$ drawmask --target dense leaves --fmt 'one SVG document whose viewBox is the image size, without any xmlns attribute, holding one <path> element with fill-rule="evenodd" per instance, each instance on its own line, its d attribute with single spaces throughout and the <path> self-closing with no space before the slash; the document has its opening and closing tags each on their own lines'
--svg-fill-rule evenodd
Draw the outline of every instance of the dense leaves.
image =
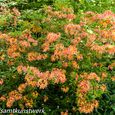
<svg viewBox="0 0 115 115">
<path fill-rule="evenodd" d="M 114 70 L 115 64 L 114 60 L 115 48 L 115 11 L 113 6 L 115 1 L 106 1 L 78 0 L 50 0 L 10 0 L 8 1 L 0 1 L 1 6 L 0 9 L 0 108 L 18 108 L 22 109 L 31 108 L 44 108 L 46 114 L 53 114 L 51 115 L 60 114 L 62 115 L 75 114 L 79 115 L 88 113 L 96 115 L 99 114 L 112 115 L 115 111 L 114 99 L 115 95 L 115 83 L 114 85 L 115 78 L 115 74 Z"/>
</svg>

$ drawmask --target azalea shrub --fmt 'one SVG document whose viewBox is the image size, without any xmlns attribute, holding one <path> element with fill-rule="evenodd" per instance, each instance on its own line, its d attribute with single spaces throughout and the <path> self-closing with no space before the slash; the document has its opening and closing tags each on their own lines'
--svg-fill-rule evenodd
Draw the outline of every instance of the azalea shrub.
<svg viewBox="0 0 115 115">
<path fill-rule="evenodd" d="M 17 8 L 13 8 L 1 7 L 0 12 L 0 68 L 0 107 L 5 108 L 18 108 L 22 109 L 31 108 L 44 108 L 45 114 L 59 114 L 63 115 L 72 114 L 82 114 L 92 113 L 96 114 L 104 111 L 104 105 L 102 100 L 106 100 L 105 96 L 112 94 L 114 98 L 113 92 L 110 91 L 110 83 L 113 84 L 115 79 L 114 74 L 114 68 L 115 64 L 114 60 L 115 48 L 115 14 L 111 11 L 106 11 L 102 13 L 96 13 L 91 11 L 83 12 L 76 15 L 72 7 L 59 7 L 55 8 L 51 6 L 44 6 L 36 15 L 37 18 L 32 19 L 25 19 L 23 13 L 21 14 Z M 111 111 L 115 110 L 114 106 L 113 101 L 108 101 L 113 106 L 107 108 Z"/>
</svg>

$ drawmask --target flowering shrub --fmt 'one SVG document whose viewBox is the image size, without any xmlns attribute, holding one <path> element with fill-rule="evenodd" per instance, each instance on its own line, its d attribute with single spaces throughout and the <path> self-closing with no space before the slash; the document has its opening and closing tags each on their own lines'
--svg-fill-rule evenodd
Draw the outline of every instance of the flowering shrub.
<svg viewBox="0 0 115 115">
<path fill-rule="evenodd" d="M 115 80 L 114 76 L 113 71 L 115 64 L 113 60 L 115 52 L 115 14 L 110 11 L 105 11 L 104 13 L 100 14 L 89 11 L 81 14 L 80 16 L 75 14 L 72 8 L 63 8 L 56 10 L 52 7 L 48 6 L 43 9 L 41 13 L 45 16 L 40 20 L 26 21 L 21 19 L 21 15 L 19 11 L 15 8 L 8 10 L 5 8 L 1 8 L 0 16 L 4 18 L 0 19 L 0 23 L 2 27 L 0 34 L 0 80 L 0 106 L 4 108 L 10 108 L 17 107 L 22 109 L 27 108 L 33 108 L 44 107 L 47 114 L 51 109 L 58 109 L 54 111 L 56 111 L 62 115 L 65 115 L 69 113 L 83 113 L 87 114 L 97 110 L 99 108 L 102 95 L 108 93 L 107 82 L 109 81 L 113 82 Z M 11 25 L 12 30 L 8 29 Z"/>
</svg>

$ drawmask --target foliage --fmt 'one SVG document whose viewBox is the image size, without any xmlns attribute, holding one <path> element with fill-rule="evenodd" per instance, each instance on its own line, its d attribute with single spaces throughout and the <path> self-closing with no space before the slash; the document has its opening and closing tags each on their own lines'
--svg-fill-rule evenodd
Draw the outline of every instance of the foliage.
<svg viewBox="0 0 115 115">
<path fill-rule="evenodd" d="M 112 115 L 115 111 L 114 98 L 115 88 L 114 83 L 115 79 L 114 75 L 115 75 L 114 69 L 115 65 L 114 59 L 115 49 L 115 27 L 114 29 L 115 20 L 114 7 L 111 6 L 112 0 L 104 2 L 103 0 L 99 3 L 99 1 L 71 0 L 57 0 L 53 1 L 46 0 L 42 1 L 38 0 L 33 1 L 29 0 L 24 1 L 18 0 L 14 1 L 10 0 L 8 1 L 4 1 L 3 5 L 0 10 L 0 70 L 0 107 L 5 108 L 22 108 L 20 109 L 29 108 L 44 108 L 47 115 L 48 114 L 59 114 L 63 115 L 72 114 L 85 114 L 89 113 L 95 115 L 104 113 L 106 115 L 110 114 Z M 41 8 L 37 9 L 38 5 L 34 7 L 33 6 L 39 2 Z M 113 11 L 108 10 L 107 3 L 111 3 L 109 8 Z M 103 4 L 106 11 L 99 5 Z M 47 4 L 52 4 L 51 6 L 47 6 Z M 25 7 L 21 7 L 23 3 Z M 13 5 L 13 1 L 15 4 Z"/>
</svg>

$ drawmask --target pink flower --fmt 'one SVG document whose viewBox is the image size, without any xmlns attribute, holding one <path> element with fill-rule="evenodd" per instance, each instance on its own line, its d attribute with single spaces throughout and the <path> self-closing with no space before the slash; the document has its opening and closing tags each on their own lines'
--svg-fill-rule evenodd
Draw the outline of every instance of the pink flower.
<svg viewBox="0 0 115 115">
<path fill-rule="evenodd" d="M 70 20 L 76 19 L 74 18 L 77 17 L 73 14 L 67 14 L 66 18 Z"/>
<path fill-rule="evenodd" d="M 1 86 L 4 82 L 3 79 L 0 79 L 0 84 Z"/>
</svg>

